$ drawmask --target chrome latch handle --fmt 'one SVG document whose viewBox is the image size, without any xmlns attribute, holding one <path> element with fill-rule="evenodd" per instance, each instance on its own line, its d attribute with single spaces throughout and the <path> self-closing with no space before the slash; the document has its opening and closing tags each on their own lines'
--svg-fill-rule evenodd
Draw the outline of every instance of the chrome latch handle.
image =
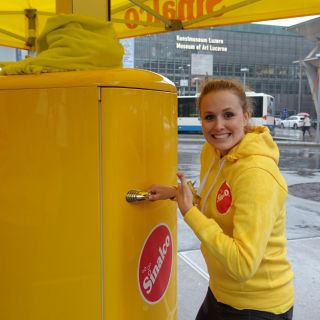
<svg viewBox="0 0 320 320">
<path fill-rule="evenodd" d="M 126 195 L 126 201 L 129 202 L 137 202 L 141 201 L 148 200 L 151 193 L 149 193 L 149 192 L 137 189 L 132 189 L 134 190 L 129 190 Z"/>
</svg>

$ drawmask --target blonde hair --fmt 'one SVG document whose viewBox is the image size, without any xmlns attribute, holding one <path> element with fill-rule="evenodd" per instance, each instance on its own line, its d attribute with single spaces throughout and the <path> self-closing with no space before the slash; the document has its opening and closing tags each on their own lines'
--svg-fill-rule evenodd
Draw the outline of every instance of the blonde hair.
<svg viewBox="0 0 320 320">
<path fill-rule="evenodd" d="M 234 94 L 239 98 L 243 113 L 248 113 L 250 117 L 252 113 L 252 106 L 251 102 L 246 96 L 245 91 L 242 85 L 242 84 L 235 80 L 230 80 L 219 79 L 215 80 L 211 80 L 205 83 L 197 100 L 197 104 L 200 111 L 201 107 L 201 103 L 204 97 L 208 94 L 212 92 L 225 90 L 226 91 L 230 91 Z"/>
</svg>

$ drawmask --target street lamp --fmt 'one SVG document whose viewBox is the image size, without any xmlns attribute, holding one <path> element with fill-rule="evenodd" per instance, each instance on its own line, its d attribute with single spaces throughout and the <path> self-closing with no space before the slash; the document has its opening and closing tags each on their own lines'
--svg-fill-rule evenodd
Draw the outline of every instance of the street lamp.
<svg viewBox="0 0 320 320">
<path fill-rule="evenodd" d="M 190 64 L 188 64 L 184 66 L 179 66 L 178 69 L 181 70 L 181 74 L 180 87 L 182 87 L 182 95 L 185 95 L 185 90 L 186 92 L 185 88 L 189 86 L 188 85 L 189 82 L 187 78 L 186 80 L 185 67 L 188 68 L 190 67 Z M 188 72 L 188 69 L 187 70 Z M 189 76 L 189 73 L 188 74 Z"/>
<path fill-rule="evenodd" d="M 196 96 L 199 92 L 199 83 L 200 79 L 197 77 L 192 79 L 195 81 L 196 87 Z"/>
<path fill-rule="evenodd" d="M 243 72 L 243 83 L 244 89 L 246 86 L 246 73 L 250 71 L 249 70 L 248 68 L 241 68 L 240 71 Z"/>
<path fill-rule="evenodd" d="M 181 95 L 185 95 L 185 87 L 184 89 L 185 83 L 185 79 L 184 68 L 183 66 L 179 66 L 178 68 L 180 71 L 180 77 L 181 75 L 180 82 L 180 89 Z"/>
<path fill-rule="evenodd" d="M 302 111 L 301 110 L 302 94 L 302 64 L 300 60 L 299 63 L 299 80 L 298 97 L 298 112 Z"/>
</svg>

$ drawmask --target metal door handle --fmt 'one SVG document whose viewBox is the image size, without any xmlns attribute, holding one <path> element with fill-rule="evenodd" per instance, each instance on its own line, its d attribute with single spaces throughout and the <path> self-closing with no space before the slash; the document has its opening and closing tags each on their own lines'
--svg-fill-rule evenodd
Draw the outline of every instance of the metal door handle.
<svg viewBox="0 0 320 320">
<path fill-rule="evenodd" d="M 137 189 L 132 189 L 134 190 L 129 190 L 126 195 L 126 201 L 129 202 L 137 202 L 141 201 L 148 200 L 151 193 L 149 193 L 149 192 Z"/>
</svg>

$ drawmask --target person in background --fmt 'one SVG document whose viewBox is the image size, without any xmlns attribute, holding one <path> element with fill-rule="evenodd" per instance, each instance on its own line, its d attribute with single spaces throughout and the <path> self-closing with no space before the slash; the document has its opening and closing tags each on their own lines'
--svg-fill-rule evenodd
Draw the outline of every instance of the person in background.
<svg viewBox="0 0 320 320">
<path fill-rule="evenodd" d="M 175 198 L 185 221 L 190 227 L 201 242 L 201 250 L 205 260 L 210 278 L 207 294 L 195 320 L 280 319 L 292 320 L 294 299 L 293 272 L 287 257 L 285 228 L 286 224 L 286 213 L 285 204 L 287 196 L 287 185 L 278 167 L 279 150 L 266 127 L 251 127 L 249 124 L 251 108 L 241 84 L 227 80 L 211 80 L 205 84 L 198 99 L 203 132 L 205 139 L 201 155 L 200 185 L 197 192 L 197 204 L 183 172 L 176 173 L 180 182 L 177 186 L 152 185 L 148 190 L 151 194 L 149 200 L 153 201 L 171 199 Z"/>
<path fill-rule="evenodd" d="M 311 134 L 310 130 L 311 126 L 311 121 L 308 115 L 305 115 L 303 122 L 302 130 L 303 134 L 303 139 L 307 130 L 309 135 L 311 138 Z"/>
</svg>

